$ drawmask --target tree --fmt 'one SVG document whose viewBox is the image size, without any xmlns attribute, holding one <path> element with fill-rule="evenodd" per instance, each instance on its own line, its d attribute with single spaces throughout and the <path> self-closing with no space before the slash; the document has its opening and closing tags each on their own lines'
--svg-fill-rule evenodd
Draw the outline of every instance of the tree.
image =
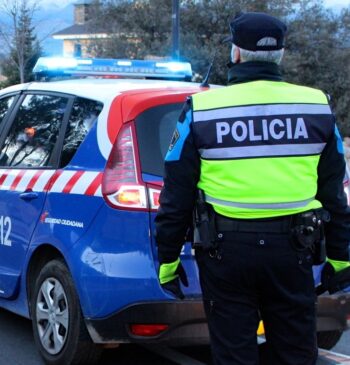
<svg viewBox="0 0 350 365">
<path fill-rule="evenodd" d="M 286 80 L 292 82 L 321 89 L 330 96 L 332 105 L 337 117 L 337 122 L 343 135 L 350 135 L 350 131 L 348 106 L 350 101 L 350 81 L 348 77 L 349 69 L 350 44 L 349 39 L 349 9 L 344 11 L 340 14 L 335 14 L 324 8 L 323 4 L 316 1 L 301 1 L 295 15 L 288 23 L 288 32 L 285 57 L 283 63 L 283 72 Z"/>
<path fill-rule="evenodd" d="M 92 47 L 97 55 L 104 57 L 131 58 L 142 58 L 149 56 L 155 56 L 169 58 L 171 54 L 171 1 L 153 0 L 141 0 L 135 1 L 121 0 L 95 1 L 94 18 L 90 24 L 91 31 L 98 30 L 112 35 L 108 40 L 97 40 Z M 220 42 L 228 33 L 228 24 L 234 13 L 240 10 L 250 10 L 271 12 L 279 16 L 289 15 L 293 10 L 293 5 L 296 0 L 187 0 L 181 0 L 180 5 L 181 10 L 180 19 L 180 42 L 181 46 L 180 55 L 182 59 L 190 61 L 198 80 L 203 78 L 216 51 L 217 55 L 212 74 L 211 82 L 226 83 L 226 64 L 228 60 L 229 51 L 227 46 L 220 46 Z"/>
<path fill-rule="evenodd" d="M 170 44 L 171 30 L 171 1 L 153 0 L 138 1 L 118 0 L 115 1 L 97 1 L 92 4 L 94 17 L 90 22 L 89 26 L 91 33 L 98 32 L 106 33 L 111 36 L 106 39 L 97 39 L 91 46 L 92 52 L 104 57 L 125 58 L 142 59 L 150 55 L 167 56 L 171 50 Z"/>
<path fill-rule="evenodd" d="M 230 44 L 222 45 L 221 40 L 229 34 L 228 24 L 237 11 L 263 11 L 279 17 L 287 23 L 288 27 L 285 56 L 282 65 L 283 74 L 287 81 L 319 88 L 331 95 L 340 128 L 344 135 L 350 135 L 350 131 L 348 106 L 350 102 L 350 80 L 347 76 L 350 70 L 350 7 L 337 14 L 333 13 L 324 7 L 323 0 L 180 0 L 180 58 L 192 64 L 195 81 L 202 81 L 215 54 L 216 55 L 210 79 L 210 83 L 226 84 L 227 70 L 226 64 L 229 60 Z M 109 37 L 95 40 L 90 46 L 90 51 L 99 57 L 142 59 L 148 57 L 171 58 L 171 0 L 94 0 L 91 6 L 94 16 L 89 23 L 90 33 L 108 33 Z M 11 20 L 11 31 L 7 33 L 8 25 L 0 26 L 0 36 L 9 50 L 2 72 L 8 77 L 8 84 L 32 80 L 31 69 L 41 52 L 40 45 L 34 33 L 32 22 L 37 6 L 34 0 L 12 0 L 8 1 L 0 0 L 0 7 Z"/>
<path fill-rule="evenodd" d="M 12 24 L 2 24 L 0 28 L 0 37 L 8 51 L 2 70 L 4 75 L 8 77 L 7 84 L 21 83 L 29 81 L 33 78 L 31 71 L 36 61 L 42 52 L 39 42 L 35 34 L 32 22 L 34 13 L 37 9 L 36 4 L 26 0 L 14 0 L 11 2 L 5 2 L 0 6 L 3 12 L 7 15 Z"/>
</svg>

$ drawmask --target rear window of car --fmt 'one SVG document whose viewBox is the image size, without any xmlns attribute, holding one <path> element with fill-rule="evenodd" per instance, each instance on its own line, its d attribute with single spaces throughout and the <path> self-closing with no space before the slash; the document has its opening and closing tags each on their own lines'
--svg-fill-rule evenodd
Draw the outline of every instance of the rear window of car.
<svg viewBox="0 0 350 365">
<path fill-rule="evenodd" d="M 158 106 L 149 109 L 140 114 L 136 119 L 136 129 L 140 156 L 140 160 L 142 173 L 152 174 L 158 176 L 163 176 L 164 172 L 164 159 L 166 154 L 177 122 L 183 107 L 183 103 L 177 103 Z"/>
</svg>

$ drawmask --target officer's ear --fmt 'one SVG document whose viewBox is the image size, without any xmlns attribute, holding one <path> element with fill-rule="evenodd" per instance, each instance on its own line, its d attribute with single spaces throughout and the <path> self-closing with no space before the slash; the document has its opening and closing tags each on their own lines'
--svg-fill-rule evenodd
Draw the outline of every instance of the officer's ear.
<svg viewBox="0 0 350 365">
<path fill-rule="evenodd" d="M 232 42 L 231 55 L 231 61 L 233 64 L 238 63 L 242 62 L 241 61 L 240 49 L 233 43 Z"/>
<path fill-rule="evenodd" d="M 235 63 L 239 63 L 241 62 L 241 58 L 240 51 L 239 47 L 235 46 L 234 47 L 232 58 L 232 62 Z"/>
</svg>

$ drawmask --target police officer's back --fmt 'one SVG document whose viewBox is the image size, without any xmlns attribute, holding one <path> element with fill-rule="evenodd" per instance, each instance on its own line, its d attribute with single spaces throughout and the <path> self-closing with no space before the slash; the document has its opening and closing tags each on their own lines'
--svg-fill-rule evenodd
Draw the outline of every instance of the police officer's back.
<svg viewBox="0 0 350 365">
<path fill-rule="evenodd" d="M 315 313 L 315 298 L 312 264 L 322 262 L 327 253 L 331 275 L 349 267 L 349 211 L 342 183 L 345 172 L 345 164 L 340 137 L 326 96 L 322 91 L 283 82 L 278 66 L 283 54 L 285 25 L 277 19 L 262 13 L 245 13 L 238 16 L 231 22 L 232 40 L 232 63 L 229 73 L 230 86 L 197 94 L 187 102 L 181 115 L 166 158 L 164 185 L 160 200 L 161 205 L 156 220 L 157 237 L 160 266 L 159 278 L 163 288 L 182 298 L 179 277 L 186 282 L 179 256 L 186 232 L 192 223 L 192 214 L 199 188 L 205 198 L 207 210 L 195 214 L 195 239 L 196 255 L 215 364 L 258 364 L 258 350 L 256 342 L 256 331 L 260 317 L 264 320 L 267 345 L 261 359 L 262 364 L 273 365 L 315 364 L 317 356 Z"/>
</svg>

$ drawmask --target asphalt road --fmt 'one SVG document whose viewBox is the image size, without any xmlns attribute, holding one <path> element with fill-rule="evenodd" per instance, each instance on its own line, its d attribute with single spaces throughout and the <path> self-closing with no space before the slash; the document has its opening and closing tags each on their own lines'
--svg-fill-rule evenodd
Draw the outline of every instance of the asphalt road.
<svg viewBox="0 0 350 365">
<path fill-rule="evenodd" d="M 0 308 L 0 365 L 44 365 L 35 347 L 32 333 L 31 322 L 28 320 Z M 176 363 L 140 346 L 132 345 L 124 345 L 117 349 L 104 350 L 105 351 L 100 363 L 102 365 L 172 365 Z M 210 354 L 208 347 L 194 348 L 193 350 L 196 354 L 196 358 L 205 364 L 209 364 Z M 175 358 L 182 355 L 177 353 L 174 356 L 169 349 L 161 349 L 163 355 Z M 182 356 L 188 356 L 185 351 Z M 192 365 L 196 365 L 194 361 Z"/>
<path fill-rule="evenodd" d="M 30 321 L 15 315 L 0 308 L 0 365 L 44 365 L 39 356 L 34 345 Z M 117 349 L 111 350 L 106 350 L 101 361 L 101 365 L 172 365 L 175 363 L 169 359 L 183 358 L 186 365 L 199 365 L 199 361 L 203 364 L 210 364 L 210 352 L 208 347 L 193 348 L 184 350 L 180 353 L 176 352 L 172 353 L 170 349 L 160 349 L 161 355 L 167 355 L 168 359 L 156 354 L 151 350 L 135 345 L 125 345 Z M 340 341 L 332 351 L 350 355 L 350 330 L 342 336 Z M 188 360 L 186 362 L 186 356 L 191 356 Z"/>
</svg>

